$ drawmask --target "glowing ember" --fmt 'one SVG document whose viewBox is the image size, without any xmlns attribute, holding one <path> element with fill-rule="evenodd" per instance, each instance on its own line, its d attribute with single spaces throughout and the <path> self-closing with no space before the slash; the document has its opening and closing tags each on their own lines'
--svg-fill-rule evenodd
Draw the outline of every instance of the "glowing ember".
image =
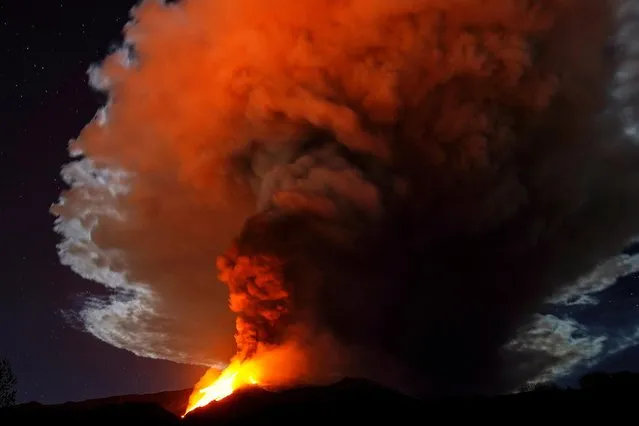
<svg viewBox="0 0 639 426">
<path fill-rule="evenodd" d="M 254 363 L 242 363 L 234 361 L 215 379 L 210 379 L 206 375 L 196 387 L 201 388 L 195 390 L 189 399 L 189 403 L 184 415 L 197 408 L 205 406 L 214 401 L 219 401 L 232 394 L 236 390 L 249 386 L 258 384 L 258 380 L 259 372 Z"/>
</svg>

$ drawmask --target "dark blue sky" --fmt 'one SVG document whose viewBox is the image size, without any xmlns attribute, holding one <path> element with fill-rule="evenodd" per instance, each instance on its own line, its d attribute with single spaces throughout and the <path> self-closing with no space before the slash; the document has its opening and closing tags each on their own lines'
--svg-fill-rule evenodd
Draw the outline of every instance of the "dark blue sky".
<svg viewBox="0 0 639 426">
<path fill-rule="evenodd" d="M 66 143 L 89 121 L 103 100 L 88 88 L 86 71 L 89 65 L 105 56 L 109 47 L 118 42 L 117 36 L 127 19 L 133 0 L 111 0 L 106 2 L 21 0 L 0 2 L 0 49 L 2 60 L 0 68 L 0 200 L 0 232 L 2 280 L 0 284 L 0 355 L 10 358 L 19 379 L 19 401 L 63 402 L 117 394 L 146 392 L 189 387 L 202 375 L 202 368 L 139 358 L 125 351 L 114 348 L 71 326 L 64 319 L 62 311 L 73 307 L 80 295 L 90 289 L 94 293 L 101 288 L 98 284 L 87 282 L 59 263 L 55 248 L 58 238 L 52 231 L 53 218 L 47 211 L 63 187 L 58 175 L 61 165 L 67 161 Z M 607 334 L 635 327 L 639 313 L 638 275 L 632 275 L 599 295 L 600 304 L 586 307 L 553 308 L 553 313 L 559 316 L 570 315 L 594 332 Z M 603 361 L 598 367 L 610 370 L 639 370 L 639 349 L 627 349 Z"/>
<path fill-rule="evenodd" d="M 74 306 L 83 291 L 100 291 L 101 286 L 84 280 L 59 263 L 55 247 L 58 238 L 52 231 L 53 218 L 48 212 L 49 206 L 58 198 L 62 185 L 59 175 L 60 166 L 67 161 L 66 143 L 89 121 L 103 100 L 88 88 L 86 70 L 90 64 L 103 58 L 119 35 L 134 1 L 85 2 L 33 1 L 0 1 L 0 110 L 2 117 L 0 121 L 0 239 L 3 271 L 0 287 L 0 355 L 10 358 L 19 380 L 19 400 L 26 401 L 56 402 L 126 393 L 150 392 L 191 386 L 203 372 L 202 368 L 139 358 L 125 351 L 114 348 L 67 324 L 61 312 Z"/>
<path fill-rule="evenodd" d="M 570 385 L 575 385 L 579 377 L 583 374 L 593 370 L 612 371 L 639 371 L 639 348 L 636 344 L 639 340 L 638 328 L 639 324 L 639 273 L 634 273 L 618 280 L 616 284 L 596 295 L 599 302 L 595 305 L 585 305 L 566 307 L 555 307 L 548 312 L 564 318 L 572 318 L 587 327 L 588 334 L 609 336 L 600 359 L 593 365 L 584 364 L 575 368 L 570 375 L 563 378 L 560 382 Z M 606 351 L 616 352 L 618 345 L 624 345 L 632 344 L 627 348 L 606 356 Z"/>
</svg>

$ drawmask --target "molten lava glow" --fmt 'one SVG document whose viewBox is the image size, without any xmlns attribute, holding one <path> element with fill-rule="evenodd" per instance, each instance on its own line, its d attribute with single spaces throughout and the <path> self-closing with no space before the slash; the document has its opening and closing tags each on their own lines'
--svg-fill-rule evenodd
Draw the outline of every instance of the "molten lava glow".
<svg viewBox="0 0 639 426">
<path fill-rule="evenodd" d="M 244 387 L 258 384 L 259 372 L 256 363 L 242 363 L 234 360 L 216 379 L 211 379 L 208 384 L 206 376 L 203 378 L 206 382 L 198 384 L 199 390 L 196 389 L 190 397 L 188 406 L 184 415 L 197 408 L 205 406 L 214 401 L 222 400 L 237 390 Z"/>
<path fill-rule="evenodd" d="M 188 407 L 184 413 L 183 417 L 194 409 L 205 406 L 214 401 L 220 401 L 239 389 L 251 386 L 259 386 L 265 389 L 273 390 L 299 383 L 302 378 L 307 378 L 310 367 L 309 362 L 304 351 L 295 342 L 287 342 L 275 347 L 261 346 L 257 352 L 249 359 L 234 358 L 227 368 L 220 374 L 218 369 L 210 369 L 199 381 L 189 399 Z"/>
</svg>

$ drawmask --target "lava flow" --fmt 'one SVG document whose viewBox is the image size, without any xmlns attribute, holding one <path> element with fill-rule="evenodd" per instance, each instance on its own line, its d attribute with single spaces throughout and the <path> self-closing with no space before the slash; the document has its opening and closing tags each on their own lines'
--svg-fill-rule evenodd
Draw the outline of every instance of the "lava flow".
<svg viewBox="0 0 639 426">
<path fill-rule="evenodd" d="M 189 399 L 189 403 L 183 417 L 191 411 L 197 408 L 203 407 L 214 401 L 219 401 L 232 394 L 236 390 L 249 386 L 258 384 L 259 371 L 254 363 L 242 363 L 238 361 L 234 361 L 215 379 L 209 378 L 208 374 L 203 377 L 198 384 Z"/>
</svg>

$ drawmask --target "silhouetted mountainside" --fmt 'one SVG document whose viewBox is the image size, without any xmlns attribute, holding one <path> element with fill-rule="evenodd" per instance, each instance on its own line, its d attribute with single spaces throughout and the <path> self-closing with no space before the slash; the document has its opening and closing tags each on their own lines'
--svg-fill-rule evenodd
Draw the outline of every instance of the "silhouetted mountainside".
<svg viewBox="0 0 639 426">
<path fill-rule="evenodd" d="M 91 425 L 95 424 L 140 423 L 145 425 L 228 426 L 260 424 L 295 425 L 302 423 L 357 421 L 357 422 L 419 420 L 427 421 L 434 418 L 450 421 L 486 420 L 512 422 L 514 418 L 540 421 L 554 417 L 558 414 L 567 415 L 572 420 L 590 419 L 594 414 L 605 414 L 609 420 L 617 415 L 632 414 L 639 391 L 639 375 L 629 373 L 607 374 L 600 373 L 586 376 L 580 381 L 581 389 L 561 389 L 551 384 L 539 386 L 526 392 L 494 397 L 441 398 L 436 400 L 420 401 L 363 380 L 347 379 L 330 386 L 300 387 L 276 392 L 257 388 L 247 389 L 236 393 L 223 400 L 192 412 L 182 420 L 179 416 L 191 390 L 187 390 L 145 395 L 131 395 L 49 406 L 37 404 L 25 404 L 0 411 L 0 425 L 45 424 L 55 423 Z"/>
<path fill-rule="evenodd" d="M 217 403 L 198 409 L 187 415 L 183 422 L 188 426 L 205 425 L 235 425 L 254 424 L 258 418 L 260 424 L 297 425 L 317 421 L 321 422 L 331 420 L 340 421 L 345 414 L 355 415 L 360 420 L 372 420 L 384 414 L 413 411 L 419 407 L 421 402 L 366 381 L 355 379 L 347 379 L 333 385 L 317 387 L 313 386 L 296 388 L 274 392 L 252 388 L 238 392 Z"/>
<path fill-rule="evenodd" d="M 139 409 L 141 413 L 152 414 L 156 412 L 165 416 L 168 414 L 172 419 L 183 414 L 186 408 L 192 389 L 169 391 L 147 394 L 124 395 L 51 405 L 46 405 L 34 402 L 19 405 L 0 411 L 0 421 L 5 414 L 13 417 L 62 418 L 79 415 L 84 416 L 99 412 L 101 416 L 107 411 L 111 410 L 115 413 L 122 413 L 131 410 Z"/>
<path fill-rule="evenodd" d="M 158 405 L 167 411 L 176 415 L 184 414 L 192 389 L 181 390 L 160 392 L 151 394 L 133 395 L 126 395 L 95 399 L 77 402 L 69 402 L 62 404 L 48 407 L 56 407 L 71 410 L 84 410 L 107 405 L 115 405 L 125 403 L 150 403 Z"/>
</svg>

